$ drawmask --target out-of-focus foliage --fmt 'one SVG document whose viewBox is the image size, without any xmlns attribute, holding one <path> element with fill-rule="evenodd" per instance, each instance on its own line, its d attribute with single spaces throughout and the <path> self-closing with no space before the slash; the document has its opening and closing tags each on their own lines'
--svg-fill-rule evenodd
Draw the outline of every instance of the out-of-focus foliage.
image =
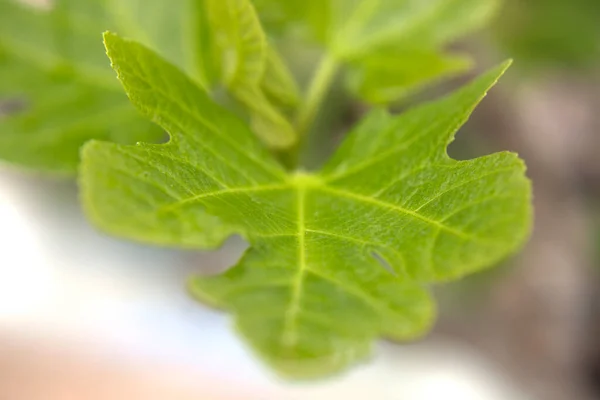
<svg viewBox="0 0 600 400">
<path fill-rule="evenodd" d="M 100 32 L 111 25 L 111 19 L 101 0 L 58 0 L 51 11 L 33 8 L 11 0 L 0 0 L 0 101 L 18 101 L 22 103 L 22 110 L 0 117 L 0 158 L 22 166 L 60 174 L 74 174 L 77 168 L 79 147 L 88 140 L 94 138 L 124 143 L 134 143 L 139 140 L 156 141 L 163 137 L 162 131 L 147 123 L 129 103 L 126 97 L 119 90 L 118 83 L 112 75 L 109 65 L 105 62 L 100 37 Z"/>
<path fill-rule="evenodd" d="M 589 67 L 600 63 L 600 1 L 596 0 L 507 0 L 495 25 L 495 30 L 501 46 L 513 57 L 519 60 L 519 65 L 528 65 L 532 67 L 541 67 L 545 66 L 554 67 L 574 68 Z"/>
<path fill-rule="evenodd" d="M 179 0 L 175 1 L 165 0 L 101 0 L 112 17 L 117 30 L 122 34 L 137 40 L 156 51 L 184 71 L 193 79 L 206 89 L 210 89 L 217 80 L 217 67 L 212 53 L 213 49 L 209 34 L 209 27 L 204 6 L 205 0 Z M 102 45 L 101 30 L 98 34 L 96 41 Z M 78 0 L 83 4 L 91 0 Z M 105 26 L 104 30 L 114 29 Z"/>
<path fill-rule="evenodd" d="M 221 80 L 230 93 L 246 107 L 250 113 L 253 130 L 271 148 L 284 148 L 292 146 L 297 139 L 297 135 L 292 123 L 285 114 L 283 108 L 294 106 L 299 102 L 299 94 L 295 81 L 284 62 L 268 42 L 260 21 L 250 0 L 206 0 L 206 8 L 215 50 L 214 54 L 221 67 Z"/>
<path fill-rule="evenodd" d="M 50 172 L 72 174 L 77 167 L 79 147 L 86 141 L 95 138 L 123 143 L 161 140 L 162 133 L 139 118 L 116 87 L 101 49 L 100 32 L 113 30 L 146 44 L 183 70 L 209 92 L 215 93 L 221 84 L 243 106 L 241 112 L 249 115 L 253 129 L 271 148 L 291 147 L 315 116 L 325 84 L 310 91 L 304 109 L 293 77 L 274 49 L 268 36 L 290 35 L 299 39 L 299 46 L 308 46 L 311 41 L 322 45 L 328 68 L 324 77 L 331 80 L 341 67 L 345 67 L 348 87 L 360 98 L 370 103 L 385 104 L 401 99 L 430 82 L 462 72 L 472 64 L 467 56 L 447 54 L 443 48 L 452 41 L 482 26 L 495 12 L 497 0 L 254 0 L 184 0 L 173 2 L 166 0 L 55 0 L 50 11 L 26 6 L 17 0 L 0 0 L 0 100 L 20 100 L 23 107 L 0 120 L 0 158 L 16 164 Z M 264 34 L 259 17 L 264 19 L 269 35 Z"/>
<path fill-rule="evenodd" d="M 135 38 L 157 51 L 183 70 L 206 90 L 213 90 L 224 75 L 218 68 L 227 67 L 216 60 L 225 58 L 232 48 L 219 48 L 209 24 L 206 0 L 183 0 L 176 3 L 166 0 L 148 2 L 137 0 L 55 0 L 49 8 L 36 8 L 16 0 L 0 0 L 0 103 L 10 105 L 11 112 L 0 116 L 0 158 L 14 164 L 50 173 L 72 175 L 77 169 L 80 145 L 91 139 L 100 139 L 123 143 L 134 143 L 139 140 L 160 141 L 164 136 L 163 132 L 145 121 L 129 103 L 119 88 L 102 46 L 101 33 L 106 30 L 115 30 L 129 37 Z M 250 110 L 262 111 L 262 115 L 279 117 L 277 113 L 266 107 L 269 103 L 262 91 L 288 107 L 298 100 L 297 89 L 282 60 L 267 46 L 260 24 L 256 18 L 255 28 L 259 33 L 258 43 L 249 44 L 260 47 L 261 74 L 271 77 L 267 82 L 262 75 L 255 85 L 232 85 Z M 232 27 L 231 21 L 213 21 L 213 25 Z M 259 86 L 262 102 L 256 100 Z M 256 130 L 269 125 L 264 121 Z M 274 135 L 286 133 L 280 129 Z M 287 131 L 288 140 L 294 134 Z M 218 50 L 223 56 L 215 56 Z"/>
<path fill-rule="evenodd" d="M 444 50 L 445 46 L 463 36 L 483 26 L 494 15 L 498 5 L 498 0 L 292 0 L 283 2 L 276 0 L 256 0 L 257 7 L 266 20 L 267 27 L 276 35 L 288 33 L 310 38 L 324 46 L 334 59 L 349 66 L 349 88 L 368 103 L 388 103 L 400 99 L 430 82 L 463 72 L 471 66 L 469 57 L 448 54 Z"/>
<path fill-rule="evenodd" d="M 212 60 L 206 38 L 207 24 L 202 20 L 203 10 L 202 0 L 180 0 L 175 7 L 169 1 L 109 0 L 55 0 L 49 8 L 36 8 L 15 0 L 0 0 L 0 101 L 19 101 L 24 107 L 0 119 L 0 158 L 18 165 L 51 173 L 73 175 L 77 169 L 80 145 L 91 139 L 100 139 L 123 143 L 134 143 L 139 140 L 148 141 L 161 141 L 164 137 L 164 133 L 141 118 L 122 93 L 106 58 L 101 36 L 103 31 L 113 29 L 136 38 L 156 50 L 184 70 L 201 85 L 209 87 L 214 79 L 213 66 L 206 62 Z"/>
</svg>

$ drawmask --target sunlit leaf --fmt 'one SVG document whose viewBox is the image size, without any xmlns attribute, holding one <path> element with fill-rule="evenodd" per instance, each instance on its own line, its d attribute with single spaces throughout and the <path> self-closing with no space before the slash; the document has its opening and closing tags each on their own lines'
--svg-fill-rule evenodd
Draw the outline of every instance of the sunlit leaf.
<svg viewBox="0 0 600 400">
<path fill-rule="evenodd" d="M 233 314 L 236 326 L 253 348 L 280 373 L 295 377 L 318 376 L 338 370 L 368 355 L 372 342 L 380 336 L 404 341 L 421 335 L 431 326 L 435 308 L 426 286 L 431 283 L 454 279 L 487 267 L 516 250 L 528 236 L 531 216 L 530 187 L 522 161 L 513 153 L 498 153 L 466 161 L 450 160 L 445 151 L 455 133 L 509 64 L 500 65 L 447 98 L 421 106 L 396 118 L 383 111 L 374 111 L 352 132 L 321 172 L 286 172 L 261 145 L 244 122 L 216 104 L 186 76 L 145 47 L 110 34 L 105 37 L 108 54 L 127 93 L 138 109 L 171 134 L 171 142 L 163 145 L 145 144 L 126 146 L 95 141 L 85 146 L 81 171 L 84 204 L 89 216 L 101 228 L 139 240 L 193 248 L 197 214 L 207 211 L 243 231 L 251 246 L 237 265 L 220 276 L 195 278 L 190 285 L 195 296 Z"/>
</svg>

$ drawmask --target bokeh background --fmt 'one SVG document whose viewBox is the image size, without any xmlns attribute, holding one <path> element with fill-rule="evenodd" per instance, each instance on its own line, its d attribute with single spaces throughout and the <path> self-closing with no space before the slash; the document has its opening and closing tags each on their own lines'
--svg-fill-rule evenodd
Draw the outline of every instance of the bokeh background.
<svg viewBox="0 0 600 400">
<path fill-rule="evenodd" d="M 228 317 L 192 301 L 184 291 L 185 280 L 192 273 L 218 271 L 234 264 L 246 245 L 235 237 L 218 251 L 207 253 L 174 251 L 140 246 L 104 236 L 88 225 L 79 207 L 75 183 L 26 173 L 0 164 L 0 400 L 117 399 L 430 399 L 495 400 L 514 399 L 585 400 L 600 397 L 600 0 L 507 0 L 491 26 L 454 45 L 474 55 L 480 70 L 510 56 L 516 60 L 514 66 L 473 115 L 449 150 L 455 158 L 467 158 L 502 150 L 517 151 L 526 161 L 534 184 L 535 228 L 530 241 L 520 254 L 489 271 L 437 289 L 441 315 L 431 334 L 414 344 L 402 345 L 380 342 L 372 359 L 344 374 L 318 382 L 289 384 L 280 380 L 255 359 L 231 331 Z M 311 155 L 316 161 L 330 150 L 365 109 L 334 88 L 324 109 L 343 112 L 342 120 L 318 122 L 335 134 L 321 140 L 321 151 Z M 431 88 L 414 101 L 439 95 L 467 80 L 468 76 Z"/>
</svg>

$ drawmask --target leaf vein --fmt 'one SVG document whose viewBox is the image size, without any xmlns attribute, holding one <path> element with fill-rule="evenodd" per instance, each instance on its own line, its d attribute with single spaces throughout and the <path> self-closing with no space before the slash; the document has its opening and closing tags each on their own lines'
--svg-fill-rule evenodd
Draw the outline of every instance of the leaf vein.
<svg viewBox="0 0 600 400">
<path fill-rule="evenodd" d="M 293 347 L 297 341 L 297 336 L 296 327 L 298 315 L 300 311 L 300 303 L 302 299 L 302 293 L 304 282 L 306 272 L 308 268 L 306 261 L 305 236 L 306 229 L 305 222 L 305 210 L 306 186 L 298 186 L 297 193 L 298 239 L 298 272 L 294 278 L 290 304 L 288 310 L 286 311 L 282 336 L 282 344 L 287 347 Z"/>
<path fill-rule="evenodd" d="M 470 183 L 472 183 L 482 179 L 486 177 L 492 176 L 506 172 L 513 172 L 515 171 L 514 167 L 508 167 L 489 172 L 478 176 L 473 178 L 466 181 L 463 181 L 446 189 L 440 193 L 437 194 L 415 209 L 415 212 L 417 212 L 432 202 L 452 191 L 462 187 Z"/>
<path fill-rule="evenodd" d="M 285 175 L 283 171 L 275 168 L 271 165 L 266 163 L 262 160 L 253 156 L 254 152 L 242 149 L 237 143 L 229 138 L 228 135 L 224 135 L 215 125 L 199 117 L 184 103 L 180 101 L 175 97 L 165 91 L 160 89 L 157 85 L 152 85 L 146 77 L 138 74 L 138 78 L 143 79 L 147 85 L 153 87 L 153 91 L 157 92 L 169 100 L 174 105 L 180 108 L 180 110 L 187 114 L 189 118 L 200 124 L 213 132 L 214 136 L 224 142 L 244 158 L 251 161 L 254 164 L 258 166 L 273 177 L 280 178 L 284 177 Z M 174 124 L 179 126 L 180 125 L 171 120 Z M 199 91 L 203 90 L 199 88 L 195 89 Z"/>
<path fill-rule="evenodd" d="M 291 187 L 286 184 L 274 184 L 272 185 L 255 186 L 232 188 L 226 188 L 215 191 L 202 193 L 189 198 L 183 199 L 175 203 L 172 203 L 165 206 L 162 211 L 170 210 L 184 206 L 190 203 L 196 202 L 205 198 L 222 196 L 225 195 L 232 195 L 244 193 L 248 193 L 269 191 L 273 191 L 289 189 Z"/>
<path fill-rule="evenodd" d="M 413 218 L 445 230 L 459 237 L 475 241 L 479 241 L 479 239 L 467 233 L 446 225 L 436 220 L 430 218 L 411 210 L 398 206 L 394 204 L 370 197 L 329 186 L 320 186 L 319 188 L 324 191 L 340 196 L 356 200 L 361 202 L 371 204 L 383 208 L 396 211 Z"/>
</svg>

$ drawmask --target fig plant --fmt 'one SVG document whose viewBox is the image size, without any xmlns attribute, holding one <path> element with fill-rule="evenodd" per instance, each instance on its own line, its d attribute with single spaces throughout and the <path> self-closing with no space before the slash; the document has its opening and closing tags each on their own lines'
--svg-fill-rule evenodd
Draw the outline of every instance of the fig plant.
<svg viewBox="0 0 600 400">
<path fill-rule="evenodd" d="M 238 264 L 219 276 L 192 278 L 188 289 L 200 300 L 230 312 L 241 335 L 279 373 L 294 378 L 317 377 L 336 372 L 367 356 L 375 339 L 411 340 L 424 334 L 434 321 L 435 305 L 428 290 L 432 284 L 453 280 L 488 267 L 517 250 L 528 237 L 531 221 L 531 190 L 522 160 L 508 151 L 461 162 L 451 159 L 445 150 L 461 126 L 511 63 L 504 62 L 443 99 L 416 106 L 396 117 L 384 108 L 438 79 L 458 74 L 470 65 L 468 58 L 445 52 L 444 45 L 483 24 L 494 13 L 495 0 L 289 0 L 189 0 L 175 6 L 166 1 L 111 0 L 58 0 L 50 11 L 32 11 L 7 0 L 0 0 L 0 7 L 24 19 L 18 24 L 0 24 L 1 65 L 5 79 L 33 67 L 43 83 L 27 86 L 28 80 L 3 79 L 0 90 L 8 95 L 25 94 L 31 104 L 0 121 L 0 157 L 18 164 L 58 172 L 73 171 L 77 162 L 77 148 L 82 145 L 79 179 L 83 207 L 91 221 L 102 230 L 120 237 L 156 245 L 195 249 L 215 248 L 234 233 L 243 236 L 251 245 Z M 341 75 L 349 94 L 374 106 L 321 168 L 310 172 L 299 162 L 305 136 L 311 131 L 333 82 Z M 276 48 L 281 36 L 322 49 L 322 58 L 304 91 Z M 77 30 L 98 28 L 116 30 L 103 34 L 106 53 L 133 107 L 121 106 L 126 119 L 112 118 L 103 107 L 123 101 L 99 58 L 95 42 Z M 106 101 L 91 101 L 82 119 L 70 118 L 72 102 L 54 103 L 49 98 L 67 93 L 71 89 L 71 100 L 108 97 Z M 21 40 L 13 39 L 29 18 L 44 21 L 42 33 L 26 32 Z M 97 25 L 85 24 L 81 10 L 107 16 Z M 35 155 L 42 150 L 56 153 L 40 162 Z M 51 53 L 49 69 L 40 67 L 41 57 Z M 163 131 L 169 135 L 168 143 L 160 143 Z M 79 46 L 93 54 L 89 59 Z"/>
</svg>

